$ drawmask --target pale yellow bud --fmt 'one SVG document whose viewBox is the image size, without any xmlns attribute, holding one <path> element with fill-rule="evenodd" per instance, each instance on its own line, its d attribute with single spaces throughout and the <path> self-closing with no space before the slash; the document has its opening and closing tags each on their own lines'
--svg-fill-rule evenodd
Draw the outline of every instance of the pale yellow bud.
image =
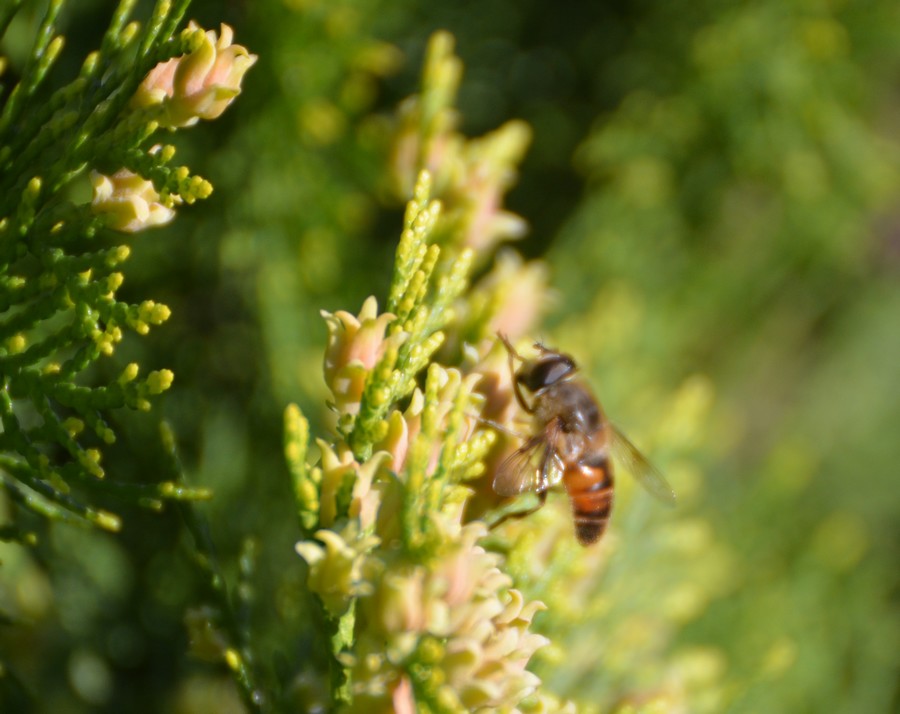
<svg viewBox="0 0 900 714">
<path fill-rule="evenodd" d="M 174 218 L 175 212 L 173 208 L 165 206 L 160 200 L 160 196 L 151 182 L 126 169 L 121 169 L 111 176 L 107 176 L 95 171 L 90 175 L 93 189 L 92 209 L 94 213 L 106 215 L 107 226 L 115 230 L 133 233 L 155 226 L 166 224 Z"/>
</svg>

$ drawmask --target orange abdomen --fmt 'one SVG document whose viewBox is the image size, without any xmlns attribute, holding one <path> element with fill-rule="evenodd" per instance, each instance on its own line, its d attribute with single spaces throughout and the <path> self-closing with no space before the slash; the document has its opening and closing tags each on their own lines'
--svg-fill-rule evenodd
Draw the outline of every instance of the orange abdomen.
<svg viewBox="0 0 900 714">
<path fill-rule="evenodd" d="M 612 465 L 604 453 L 600 457 L 567 466 L 563 475 L 563 480 L 572 504 L 577 539 L 583 545 L 589 545 L 597 541 L 605 531 L 611 512 L 614 494 Z"/>
</svg>

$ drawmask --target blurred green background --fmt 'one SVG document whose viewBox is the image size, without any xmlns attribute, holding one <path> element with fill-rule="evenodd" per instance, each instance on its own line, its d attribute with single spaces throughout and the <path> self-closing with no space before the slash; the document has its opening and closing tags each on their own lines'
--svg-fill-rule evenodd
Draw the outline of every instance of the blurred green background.
<svg viewBox="0 0 900 714">
<path fill-rule="evenodd" d="M 265 678 L 296 688 L 297 710 L 315 710 L 320 662 L 293 543 L 297 539 L 281 445 L 281 410 L 294 400 L 319 424 L 325 395 L 320 369 L 325 332 L 319 309 L 357 311 L 366 294 L 385 295 L 402 206 L 388 191 L 386 163 L 391 115 L 399 101 L 416 91 L 425 43 L 436 28 L 452 31 L 466 69 L 459 100 L 463 132 L 477 136 L 514 117 L 532 124 L 535 139 L 507 205 L 532 225 L 519 250 L 549 262 L 554 289 L 543 339 L 577 356 L 609 409 L 667 472 L 683 504 L 666 516 L 627 498 L 617 517 L 622 543 L 610 571 L 589 586 L 580 609 L 543 622 L 557 646 L 538 665 L 548 687 L 588 711 L 606 711 L 668 691 L 674 712 L 890 712 L 900 710 L 900 520 L 900 436 L 900 6 L 893 0 L 802 0 L 542 3 L 535 0 L 439 3 L 408 0 L 195 1 L 189 14 L 207 28 L 226 21 L 259 60 L 245 79 L 244 93 L 220 120 L 174 136 L 180 160 L 215 184 L 211 199 L 181 212 L 171 227 L 136 236 L 123 290 L 126 298 L 165 301 L 174 316 L 150 337 L 124 344 L 115 358 L 174 370 L 177 381 L 157 410 L 173 424 L 191 481 L 216 490 L 206 512 L 225 567 L 233 577 L 243 540 L 253 535 L 259 551 L 253 619 Z M 46 532 L 34 555 L 3 545 L 0 599 L 28 623 L 0 629 L 0 652 L 30 697 L 6 677 L 0 700 L 2 712 L 241 712 L 224 669 L 188 654 L 183 609 L 202 605 L 208 594 L 183 555 L 178 514 L 128 513 L 119 537 L 54 527 Z M 107 458 L 107 471 L 124 479 L 155 480 L 161 468 L 153 418 L 120 414 L 123 437 Z M 84 0 L 69 7 L 66 79 L 98 40 L 115 3 Z M 663 603 L 668 614 L 650 636 L 640 636 L 642 619 Z M 536 581 L 528 586 L 553 604 L 565 596 Z"/>
</svg>

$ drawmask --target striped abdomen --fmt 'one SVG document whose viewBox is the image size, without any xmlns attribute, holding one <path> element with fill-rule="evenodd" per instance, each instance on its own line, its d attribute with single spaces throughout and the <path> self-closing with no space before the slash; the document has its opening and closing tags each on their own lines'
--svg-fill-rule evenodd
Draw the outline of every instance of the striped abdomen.
<svg viewBox="0 0 900 714">
<path fill-rule="evenodd" d="M 612 509 L 614 493 L 613 487 L 614 481 L 612 467 L 605 450 L 566 467 L 562 477 L 572 504 L 577 539 L 583 545 L 589 545 L 597 541 L 605 531 Z"/>
</svg>

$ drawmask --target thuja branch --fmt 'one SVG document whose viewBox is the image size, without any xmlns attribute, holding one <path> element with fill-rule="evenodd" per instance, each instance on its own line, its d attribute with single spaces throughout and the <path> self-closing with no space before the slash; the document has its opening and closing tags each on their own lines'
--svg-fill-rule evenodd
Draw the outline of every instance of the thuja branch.
<svg viewBox="0 0 900 714">
<path fill-rule="evenodd" d="M 242 614 L 248 609 L 239 601 L 249 589 L 243 586 L 230 590 L 220 563 L 207 521 L 190 501 L 180 501 L 177 506 L 193 543 L 185 545 L 191 560 L 202 574 L 213 598 L 215 608 L 196 611 L 187 619 L 195 640 L 205 643 L 211 642 L 216 656 L 226 664 L 248 711 L 261 713 L 270 711 L 272 699 L 261 686 L 253 664 L 259 660 L 254 656 L 249 628 Z M 177 450 L 173 433 L 167 424 L 162 424 L 160 429 L 165 456 L 165 468 L 171 484 L 180 489 L 186 489 L 183 469 Z M 241 559 L 242 579 L 247 574 L 252 557 L 248 551 Z"/>
<path fill-rule="evenodd" d="M 178 207 L 208 196 L 213 187 L 186 167 L 173 165 L 174 147 L 153 143 L 159 131 L 182 129 L 219 116 L 240 92 L 241 79 L 257 58 L 232 41 L 232 29 L 223 25 L 219 33 L 203 30 L 193 23 L 176 32 L 190 2 L 159 0 L 146 26 L 129 20 L 135 2 L 123 0 L 114 13 L 99 50 L 85 58 L 78 76 L 69 84 L 53 87 L 54 68 L 65 46 L 56 22 L 66 2 L 57 0 L 48 4 L 18 78 L 0 106 L 0 419 L 0 466 L 4 487 L 16 503 L 43 516 L 83 522 L 115 531 L 120 519 L 97 504 L 112 499 L 156 507 L 164 500 L 201 497 L 193 490 L 162 484 L 135 487 L 114 483 L 102 466 L 102 449 L 116 440 L 116 432 L 105 415 L 118 408 L 149 410 L 152 400 L 170 387 L 175 375 L 164 369 L 141 373 L 138 364 L 130 364 L 107 384 L 93 384 L 88 372 L 96 362 L 111 357 L 128 332 L 143 335 L 168 320 L 169 308 L 150 300 L 132 304 L 118 297 L 130 251 L 127 245 L 109 243 L 173 220 Z M 89 181 L 94 194 L 90 204 L 74 205 L 67 198 Z M 5 30 L 20 3 L 7 4 L 0 16 L 0 29 Z"/>
</svg>

